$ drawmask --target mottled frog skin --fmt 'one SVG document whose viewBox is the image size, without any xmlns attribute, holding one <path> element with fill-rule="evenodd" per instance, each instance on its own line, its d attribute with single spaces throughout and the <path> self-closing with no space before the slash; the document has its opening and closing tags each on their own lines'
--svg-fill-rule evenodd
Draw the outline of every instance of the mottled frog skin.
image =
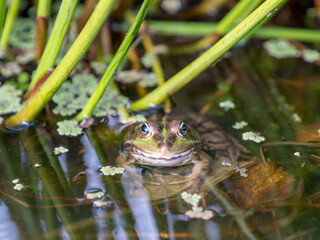
<svg viewBox="0 0 320 240">
<path fill-rule="evenodd" d="M 236 166 L 238 158 L 242 149 L 241 145 L 232 137 L 224 132 L 219 126 L 207 118 L 193 114 L 183 115 L 171 114 L 173 115 L 166 116 L 159 120 L 147 120 L 146 122 L 130 126 L 124 138 L 122 149 L 122 154 L 117 161 L 119 165 L 125 166 L 131 164 L 136 164 L 157 167 L 178 167 L 193 164 L 192 172 L 187 176 L 185 188 L 188 189 L 192 186 L 196 189 L 200 183 L 202 178 L 212 167 L 212 161 L 217 161 L 230 166 Z M 211 151 L 213 159 L 206 152 Z"/>
</svg>

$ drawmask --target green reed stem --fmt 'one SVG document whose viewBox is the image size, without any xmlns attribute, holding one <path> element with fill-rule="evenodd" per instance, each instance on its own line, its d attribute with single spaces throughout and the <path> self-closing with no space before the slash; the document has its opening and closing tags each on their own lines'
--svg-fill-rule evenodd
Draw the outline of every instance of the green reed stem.
<svg viewBox="0 0 320 240">
<path fill-rule="evenodd" d="M 60 50 L 65 38 L 68 29 L 78 0 L 63 0 L 60 7 L 56 20 L 53 27 L 48 41 L 39 63 L 33 77 L 31 82 L 28 87 L 26 96 L 32 88 L 38 83 L 47 71 L 48 69 L 53 67 L 57 56 L 58 56 Z M 49 2 L 47 0 L 45 6 L 41 6 L 41 13 L 45 13 L 48 9 Z"/>
<path fill-rule="evenodd" d="M 213 23 L 203 22 L 190 22 L 168 21 L 148 20 L 147 25 L 150 30 L 154 33 L 158 35 L 175 36 L 196 36 L 201 37 L 207 35 L 216 30 L 217 24 Z M 293 40 L 309 42 L 320 42 L 320 31 L 311 29 L 292 28 L 276 27 L 264 27 L 254 30 L 253 37 L 262 39 L 279 38 L 283 38 Z M 225 32 L 221 32 L 221 34 L 226 34 L 227 32 L 226 30 Z"/>
<path fill-rule="evenodd" d="M 165 99 L 173 94 L 184 86 L 215 62 L 226 52 L 259 24 L 259 22 L 266 18 L 269 18 L 269 14 L 273 12 L 279 5 L 285 2 L 285 0 L 267 0 L 237 26 L 211 48 L 171 78 L 161 86 L 157 88 L 144 97 L 132 103 L 129 110 L 135 111 L 144 110 L 150 107 L 161 104 Z"/>
<path fill-rule="evenodd" d="M 12 0 L 12 1 L 8 10 L 3 29 L 0 41 L 0 49 L 6 51 L 8 44 L 11 31 L 13 27 L 14 22 L 19 10 L 20 0 Z M 1 4 L 3 5 L 4 4 L 5 6 L 6 1 L 4 0 L 1 1 L 5 1 Z M 3 11 L 3 9 L 0 10 Z"/>
<path fill-rule="evenodd" d="M 37 12 L 37 17 L 48 17 L 50 14 L 51 0 L 40 0 L 38 1 Z"/>
<path fill-rule="evenodd" d="M 35 60 L 38 61 L 41 57 L 45 47 L 47 40 L 48 25 L 49 21 L 50 13 L 51 0 L 40 0 L 38 1 L 37 12 L 36 30 L 35 47 Z"/>
<path fill-rule="evenodd" d="M 256 1 L 248 0 L 242 0 L 240 1 L 239 1 L 217 25 L 217 26 L 214 32 L 216 32 L 220 34 L 224 34 L 233 26 L 238 22 L 248 15 L 255 9 L 260 5 L 263 0 L 254 0 Z"/>
<path fill-rule="evenodd" d="M 82 110 L 75 118 L 78 122 L 85 118 L 91 115 L 94 108 L 102 96 L 105 90 L 108 86 L 112 79 L 116 70 L 122 61 L 125 56 L 139 29 L 148 11 L 148 10 L 152 3 L 152 0 L 145 0 L 142 5 L 134 21 L 117 51 L 108 68 L 104 74 L 100 82 L 95 91 L 90 98 L 86 105 Z"/>
<path fill-rule="evenodd" d="M 0 36 L 1 38 L 2 29 L 3 31 L 3 26 L 5 18 L 6 10 L 6 2 L 8 1 L 4 0 L 0 0 Z"/>
<path fill-rule="evenodd" d="M 7 119 L 4 124 L 9 127 L 13 127 L 18 126 L 26 122 L 32 122 L 36 116 L 45 106 L 60 87 L 83 56 L 109 15 L 116 1 L 117 0 L 100 0 L 94 11 L 83 29 L 69 50 L 54 71 L 47 80 L 35 94 L 32 98 L 28 100 L 23 108 L 13 116 Z"/>
</svg>

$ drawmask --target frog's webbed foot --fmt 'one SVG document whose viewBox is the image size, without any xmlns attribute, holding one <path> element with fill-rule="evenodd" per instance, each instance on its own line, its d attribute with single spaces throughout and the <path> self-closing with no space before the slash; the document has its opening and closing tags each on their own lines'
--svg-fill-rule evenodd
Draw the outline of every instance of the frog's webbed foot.
<svg viewBox="0 0 320 240">
<path fill-rule="evenodd" d="M 198 159 L 198 160 L 194 162 L 194 166 L 191 173 L 186 177 L 185 184 L 180 190 L 182 191 L 195 192 L 199 192 L 200 189 L 202 184 L 210 169 L 210 161 L 212 161 L 212 160 L 206 153 L 202 152 L 200 152 Z"/>
</svg>

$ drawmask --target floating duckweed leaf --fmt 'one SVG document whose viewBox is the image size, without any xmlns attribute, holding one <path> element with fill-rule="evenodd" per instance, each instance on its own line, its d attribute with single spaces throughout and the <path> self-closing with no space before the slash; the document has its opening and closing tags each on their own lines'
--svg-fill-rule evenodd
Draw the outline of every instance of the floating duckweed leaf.
<svg viewBox="0 0 320 240">
<path fill-rule="evenodd" d="M 191 218 L 195 218 L 199 219 L 208 220 L 212 218 L 214 216 L 213 211 L 207 210 L 203 210 L 203 208 L 198 206 L 193 206 L 192 209 L 185 212 L 186 215 Z"/>
<path fill-rule="evenodd" d="M 170 14 L 175 14 L 182 8 L 182 4 L 181 0 L 162 0 L 161 3 L 161 8 L 165 11 Z"/>
<path fill-rule="evenodd" d="M 298 157 L 302 157 L 301 156 L 300 152 L 296 152 L 295 151 L 294 156 Z"/>
<path fill-rule="evenodd" d="M 244 140 L 248 140 L 253 141 L 257 143 L 264 141 L 265 141 L 265 138 L 258 133 L 255 133 L 251 131 L 247 132 L 246 132 L 242 134 L 242 139 Z"/>
<path fill-rule="evenodd" d="M 81 95 L 83 94 L 87 94 L 91 95 L 94 91 L 98 84 L 98 80 L 97 79 L 94 75 L 90 74 L 86 75 L 76 75 L 72 78 L 74 93 L 77 94 Z"/>
<path fill-rule="evenodd" d="M 40 163 L 36 163 L 32 165 L 36 168 L 42 167 L 41 166 L 41 164 Z"/>
<path fill-rule="evenodd" d="M 119 94 L 117 89 L 112 88 L 108 88 L 98 103 L 93 112 L 93 116 L 100 117 L 107 116 L 108 114 L 113 115 L 117 113 L 118 109 L 126 105 L 129 101 L 127 97 L 120 95 Z"/>
<path fill-rule="evenodd" d="M 82 130 L 78 125 L 77 121 L 73 120 L 65 120 L 63 121 L 57 122 L 58 127 L 57 132 L 58 130 L 59 135 L 76 136 L 80 134 L 81 134 Z"/>
<path fill-rule="evenodd" d="M 244 121 L 239 121 L 241 122 L 235 122 L 235 123 L 232 127 L 235 129 L 241 129 L 246 126 L 248 125 L 248 123 Z"/>
<path fill-rule="evenodd" d="M 123 83 L 133 83 L 137 82 L 143 78 L 143 72 L 141 72 L 134 70 L 130 70 L 126 71 L 122 71 L 118 73 L 116 77 L 116 81 Z"/>
<path fill-rule="evenodd" d="M 103 72 L 105 72 L 107 68 L 107 64 L 100 62 L 92 61 L 91 63 L 90 61 L 90 66 L 96 74 L 101 75 L 105 73 Z"/>
<path fill-rule="evenodd" d="M 223 108 L 226 112 L 227 111 L 231 109 L 234 109 L 235 108 L 235 104 L 230 100 L 227 100 L 219 103 L 219 107 Z"/>
<path fill-rule="evenodd" d="M 10 43 L 14 48 L 23 49 L 24 51 L 29 50 L 29 51 L 33 50 L 34 46 L 35 30 L 35 24 L 32 18 L 18 18 L 14 21 L 14 25 L 12 31 L 10 35 Z"/>
<path fill-rule="evenodd" d="M 22 71 L 21 67 L 15 62 L 9 62 L 4 65 L 0 67 L 0 73 L 5 77 L 10 77 L 14 76 L 19 75 Z"/>
<path fill-rule="evenodd" d="M 158 85 L 158 81 L 157 76 L 153 73 L 146 73 L 142 76 L 144 77 L 138 82 L 138 85 L 144 88 L 150 87 L 148 88 L 155 87 Z"/>
<path fill-rule="evenodd" d="M 1 117 L 0 118 L 0 126 L 2 124 L 4 119 Z"/>
<path fill-rule="evenodd" d="M 298 49 L 291 44 L 286 40 L 280 39 L 274 39 L 276 40 L 271 40 L 264 42 L 263 46 L 267 51 L 269 55 L 278 59 L 293 57 L 299 57 L 300 55 L 300 53 Z"/>
<path fill-rule="evenodd" d="M 297 113 L 293 113 L 293 115 L 292 116 L 294 121 L 300 123 L 302 122 L 301 118 Z"/>
<path fill-rule="evenodd" d="M 62 147 L 64 146 L 58 146 L 60 147 L 55 147 L 54 151 L 53 151 L 55 155 L 57 155 L 68 152 L 69 151 L 68 148 Z"/>
<path fill-rule="evenodd" d="M 24 185 L 19 183 L 17 184 L 13 187 L 15 189 L 13 190 L 21 191 L 24 187 Z"/>
<path fill-rule="evenodd" d="M 20 110 L 22 106 L 20 102 L 20 97 L 22 93 L 22 91 L 18 89 L 17 89 L 13 86 L 7 84 L 0 87 L 0 94 L 1 98 L 0 99 L 0 114 L 6 114 L 16 112 Z"/>
<path fill-rule="evenodd" d="M 13 184 L 17 184 L 20 180 L 19 179 L 16 179 L 12 180 L 12 182 Z"/>
<path fill-rule="evenodd" d="M 303 52 L 302 57 L 306 62 L 312 63 L 320 59 L 320 53 L 316 50 L 308 49 Z"/>
<path fill-rule="evenodd" d="M 241 168 L 235 167 L 236 172 L 239 172 L 242 177 L 247 177 L 248 176 L 246 172 L 247 172 L 248 169 L 244 168 Z"/>
<path fill-rule="evenodd" d="M 14 59 L 20 64 L 26 64 L 31 62 L 34 61 L 34 52 L 32 51 L 28 51 L 26 52 L 22 53 L 24 54 L 20 54 Z"/>
<path fill-rule="evenodd" d="M 121 167 L 105 166 L 106 167 L 103 167 L 99 170 L 105 175 L 110 175 L 121 174 L 123 173 L 125 169 Z"/>
<path fill-rule="evenodd" d="M 96 207 L 103 207 L 109 205 L 109 202 L 108 201 L 96 200 L 94 201 L 93 202 L 93 206 Z"/>
<path fill-rule="evenodd" d="M 70 107 L 68 106 L 70 105 L 58 105 L 53 109 L 53 113 L 57 115 L 60 114 L 58 115 L 65 116 L 70 116 L 76 113 L 77 111 L 77 109 Z"/>
<path fill-rule="evenodd" d="M 201 198 L 201 196 L 197 194 L 191 194 L 186 192 L 182 192 L 181 195 L 182 198 L 185 202 L 190 204 L 194 206 L 197 206 Z"/>
<path fill-rule="evenodd" d="M 89 199 L 96 199 L 100 198 L 104 196 L 104 192 L 103 191 L 100 191 L 96 192 L 91 192 L 86 194 L 86 198 Z"/>
<path fill-rule="evenodd" d="M 54 95 L 53 100 L 57 105 L 53 110 L 53 114 L 59 114 L 63 116 L 69 116 L 75 114 L 79 110 L 83 109 L 89 98 L 95 89 L 98 83 L 97 79 L 91 74 L 87 75 L 77 75 L 73 77 L 71 81 L 64 83 L 57 93 Z M 116 114 L 119 107 L 122 107 L 128 103 L 128 98 L 120 95 L 117 89 L 109 87 L 105 92 L 95 108 L 92 115 L 99 117 L 106 116 L 109 114 Z"/>
<path fill-rule="evenodd" d="M 147 53 L 143 55 L 141 59 L 142 64 L 147 68 L 151 68 L 153 65 L 155 60 L 153 56 L 151 54 Z"/>
<path fill-rule="evenodd" d="M 138 114 L 130 116 L 129 121 L 133 123 L 144 122 L 146 121 L 146 119 L 144 115 L 141 114 Z"/>
</svg>

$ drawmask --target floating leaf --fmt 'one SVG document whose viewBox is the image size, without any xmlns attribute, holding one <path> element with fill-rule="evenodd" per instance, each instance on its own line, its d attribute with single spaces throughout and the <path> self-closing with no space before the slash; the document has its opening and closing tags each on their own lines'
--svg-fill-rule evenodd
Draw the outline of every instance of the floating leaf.
<svg viewBox="0 0 320 240">
<path fill-rule="evenodd" d="M 59 135 L 76 136 L 80 134 L 81 134 L 82 130 L 78 125 L 77 121 L 73 120 L 65 120 L 63 121 L 57 122 L 58 127 L 57 132 L 58 130 Z"/>
<path fill-rule="evenodd" d="M 16 179 L 12 180 L 12 182 L 13 184 L 17 184 L 20 180 L 19 179 Z"/>
<path fill-rule="evenodd" d="M 264 42 L 263 46 L 267 51 L 269 55 L 278 59 L 293 57 L 298 57 L 301 55 L 300 54 L 299 50 L 288 41 L 287 40 L 279 39 L 273 39 L 275 40 L 271 40 Z"/>
<path fill-rule="evenodd" d="M 41 166 L 41 164 L 40 163 L 36 163 L 32 165 L 36 168 L 42 167 Z"/>
<path fill-rule="evenodd" d="M 265 139 L 265 138 L 258 133 L 255 133 L 251 131 L 247 132 L 246 132 L 242 134 L 242 139 L 244 140 L 248 140 L 253 141 L 257 143 L 259 143 L 266 140 Z"/>
<path fill-rule="evenodd" d="M 106 64 L 102 62 L 91 61 L 90 64 L 90 66 L 96 74 L 101 75 L 105 73 L 103 72 L 105 72 L 107 68 L 107 64 Z"/>
<path fill-rule="evenodd" d="M 77 111 L 77 109 L 70 107 L 68 106 L 70 105 L 58 105 L 53 109 L 53 113 L 57 115 L 60 114 L 58 115 L 65 116 L 70 116 L 76 113 Z"/>
<path fill-rule="evenodd" d="M 145 73 L 142 78 L 138 83 L 138 85 L 144 88 L 149 88 L 156 87 L 158 85 L 158 81 L 157 76 L 153 73 Z"/>
<path fill-rule="evenodd" d="M 0 67 L 0 73 L 5 77 L 10 77 L 18 75 L 22 72 L 22 68 L 15 62 L 7 62 L 7 63 Z"/>
<path fill-rule="evenodd" d="M 64 146 L 58 146 L 60 147 L 55 147 L 54 151 L 53 151 L 55 155 L 57 155 L 68 152 L 69 151 L 68 148 L 62 147 Z"/>
<path fill-rule="evenodd" d="M 304 60 L 305 61 L 311 63 L 316 62 L 314 61 L 320 60 L 320 53 L 316 50 L 308 49 L 304 51 L 303 52 L 302 57 Z"/>
<path fill-rule="evenodd" d="M 19 183 L 17 184 L 13 187 L 15 189 L 13 190 L 21 191 L 24 187 L 24 185 Z"/>
<path fill-rule="evenodd" d="M 227 100 L 219 103 L 219 107 L 223 108 L 226 112 L 227 111 L 231 109 L 234 109 L 235 108 L 235 104 L 230 100 Z"/>
<path fill-rule="evenodd" d="M 35 23 L 33 19 L 31 18 L 18 18 L 14 21 L 14 25 L 12 31 L 10 35 L 10 44 L 15 48 L 32 51 L 34 47 L 35 29 Z"/>
<path fill-rule="evenodd" d="M 191 218 L 195 218 L 200 219 L 207 220 L 211 219 L 214 215 L 213 211 L 207 210 L 203 210 L 203 208 L 198 206 L 193 206 L 192 209 L 185 212 L 186 215 Z"/>
<path fill-rule="evenodd" d="M 151 68 L 153 65 L 155 60 L 153 56 L 154 55 L 148 54 L 150 53 L 146 53 L 142 56 L 141 60 L 142 64 L 147 68 Z"/>
<path fill-rule="evenodd" d="M 129 121 L 133 123 L 144 122 L 146 121 L 146 119 L 144 115 L 140 114 L 135 114 L 137 115 L 133 115 L 129 117 Z"/>
<path fill-rule="evenodd" d="M 123 71 L 119 72 L 116 76 L 116 81 L 119 82 L 128 84 L 129 83 L 133 83 L 137 82 L 143 78 L 143 72 L 141 72 L 134 70 L 130 70 L 126 71 Z"/>
<path fill-rule="evenodd" d="M 241 122 L 235 122 L 235 123 L 232 127 L 235 129 L 241 129 L 246 126 L 248 125 L 248 123 L 244 121 L 239 121 Z"/>
<path fill-rule="evenodd" d="M 109 201 L 108 201 L 97 200 L 93 201 L 93 206 L 96 207 L 101 207 L 108 206 L 109 205 Z"/>
<path fill-rule="evenodd" d="M 182 7 L 182 1 L 180 0 L 162 0 L 161 3 L 161 8 L 165 11 L 170 14 L 176 14 Z"/>
<path fill-rule="evenodd" d="M 191 194 L 186 192 L 182 192 L 181 195 L 182 198 L 185 202 L 190 204 L 194 206 L 198 205 L 199 202 L 201 198 L 201 196 L 197 194 Z"/>
<path fill-rule="evenodd" d="M 99 191 L 95 192 L 91 192 L 86 194 L 86 198 L 89 199 L 96 199 L 100 198 L 104 196 L 104 192 L 102 191 Z"/>
<path fill-rule="evenodd" d="M 247 177 L 248 176 L 246 172 L 249 170 L 245 168 L 241 168 L 235 167 L 236 172 L 239 172 L 242 177 Z"/>
<path fill-rule="evenodd" d="M 105 166 L 106 167 L 103 167 L 99 170 L 105 175 L 110 175 L 121 174 L 123 173 L 125 169 L 121 167 Z"/>
<path fill-rule="evenodd" d="M 298 157 L 302 157 L 301 156 L 300 152 L 296 152 L 295 151 L 294 156 Z"/>
<path fill-rule="evenodd" d="M 0 114 L 6 114 L 16 112 L 20 110 L 22 106 L 21 103 L 20 96 L 22 95 L 22 91 L 18 89 L 17 89 L 13 86 L 7 84 L 0 87 L 0 97 L 1 95 L 0 102 Z"/>
</svg>

